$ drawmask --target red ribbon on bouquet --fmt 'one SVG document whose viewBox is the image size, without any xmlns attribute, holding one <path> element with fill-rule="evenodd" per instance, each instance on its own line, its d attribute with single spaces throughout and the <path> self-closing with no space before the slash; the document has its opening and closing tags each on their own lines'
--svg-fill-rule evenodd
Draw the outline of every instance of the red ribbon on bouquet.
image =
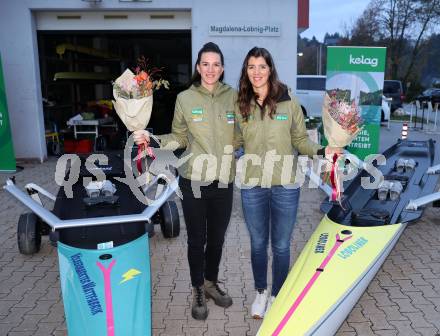
<svg viewBox="0 0 440 336">
<path fill-rule="evenodd" d="M 332 190 L 331 200 L 333 201 L 340 200 L 340 188 L 337 177 L 337 171 L 338 167 L 337 163 L 338 159 L 338 154 L 334 153 L 332 161 L 332 165 L 330 175 L 330 179 Z"/>
<path fill-rule="evenodd" d="M 156 158 L 153 151 L 152 147 L 147 146 L 146 148 L 145 144 L 142 144 L 138 146 L 137 158 L 136 163 L 138 172 L 139 172 L 141 175 L 143 170 L 142 167 L 142 152 L 145 150 L 147 154 L 147 156 L 151 157 L 153 161 Z"/>
</svg>

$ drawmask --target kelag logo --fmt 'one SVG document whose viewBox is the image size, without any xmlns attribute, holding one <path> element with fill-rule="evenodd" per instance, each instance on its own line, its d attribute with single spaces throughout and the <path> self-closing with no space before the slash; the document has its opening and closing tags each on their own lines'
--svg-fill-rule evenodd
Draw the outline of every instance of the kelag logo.
<svg viewBox="0 0 440 336">
<path fill-rule="evenodd" d="M 378 58 L 372 58 L 364 57 L 364 55 L 362 55 L 359 57 L 353 57 L 353 55 L 351 53 L 349 56 L 349 64 L 354 65 L 369 65 L 372 67 L 377 67 L 378 63 Z"/>
<path fill-rule="evenodd" d="M 77 253 L 69 258 L 71 259 L 79 279 L 87 304 L 89 307 L 92 315 L 96 315 L 98 313 L 102 313 L 103 311 L 102 307 L 100 303 L 94 288 L 97 285 L 90 279 L 86 269 L 81 259 L 81 253 Z"/>
</svg>

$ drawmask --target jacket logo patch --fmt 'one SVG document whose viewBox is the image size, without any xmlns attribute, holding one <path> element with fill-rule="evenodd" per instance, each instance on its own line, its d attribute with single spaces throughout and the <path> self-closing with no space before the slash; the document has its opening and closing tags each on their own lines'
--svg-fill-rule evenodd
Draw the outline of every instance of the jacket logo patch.
<svg viewBox="0 0 440 336">
<path fill-rule="evenodd" d="M 226 119 L 228 124 L 234 124 L 235 122 L 235 113 L 231 111 L 227 111 L 226 114 Z"/>
<path fill-rule="evenodd" d="M 275 119 L 278 120 L 285 121 L 283 120 L 288 120 L 288 116 L 285 114 L 279 114 L 275 116 Z"/>
<path fill-rule="evenodd" d="M 191 116 L 192 114 L 192 121 L 194 122 L 198 122 L 202 121 L 203 117 L 203 109 L 201 108 L 194 108 L 196 109 L 192 109 Z"/>
</svg>

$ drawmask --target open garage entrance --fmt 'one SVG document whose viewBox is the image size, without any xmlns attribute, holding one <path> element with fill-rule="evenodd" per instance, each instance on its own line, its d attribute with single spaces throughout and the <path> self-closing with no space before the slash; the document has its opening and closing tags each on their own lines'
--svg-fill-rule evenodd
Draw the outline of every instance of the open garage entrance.
<svg viewBox="0 0 440 336">
<path fill-rule="evenodd" d="M 87 31 L 83 30 L 75 31 L 39 30 L 37 34 L 45 126 L 47 132 L 59 132 L 65 140 L 94 139 L 96 134 L 73 133 L 73 127 L 67 127 L 68 120 L 80 114 L 84 118 L 92 120 L 105 119 L 109 122 L 96 129 L 104 139 L 106 149 L 119 149 L 125 143 L 126 131 L 112 107 L 112 80 L 116 79 L 126 68 L 134 68 L 139 57 L 144 56 L 152 66 L 162 68 L 162 77 L 170 81 L 170 90 L 162 89 L 155 92 L 152 116 L 148 127 L 153 129 L 156 135 L 170 132 L 176 95 L 184 89 L 190 78 L 192 69 L 191 60 L 191 30 L 171 30 Z M 84 130 L 95 131 L 95 125 Z"/>
</svg>

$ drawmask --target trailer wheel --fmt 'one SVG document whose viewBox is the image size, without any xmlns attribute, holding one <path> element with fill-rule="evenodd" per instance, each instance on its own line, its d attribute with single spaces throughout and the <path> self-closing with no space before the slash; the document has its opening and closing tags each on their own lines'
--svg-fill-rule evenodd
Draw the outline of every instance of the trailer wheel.
<svg viewBox="0 0 440 336">
<path fill-rule="evenodd" d="M 165 238 L 173 238 L 179 236 L 180 230 L 180 224 L 178 211 L 176 203 L 173 201 L 168 201 L 164 203 L 160 209 L 161 220 L 160 222 L 161 230 Z"/>
<path fill-rule="evenodd" d="M 58 142 L 50 141 L 47 143 L 47 147 L 48 155 L 61 156 L 62 153 L 61 148 L 61 144 Z"/>
<path fill-rule="evenodd" d="M 41 233 L 39 229 L 39 224 L 38 217 L 33 213 L 27 213 L 20 215 L 17 230 L 17 234 L 18 248 L 20 253 L 27 255 L 36 253 L 40 250 L 41 242 Z"/>
</svg>

